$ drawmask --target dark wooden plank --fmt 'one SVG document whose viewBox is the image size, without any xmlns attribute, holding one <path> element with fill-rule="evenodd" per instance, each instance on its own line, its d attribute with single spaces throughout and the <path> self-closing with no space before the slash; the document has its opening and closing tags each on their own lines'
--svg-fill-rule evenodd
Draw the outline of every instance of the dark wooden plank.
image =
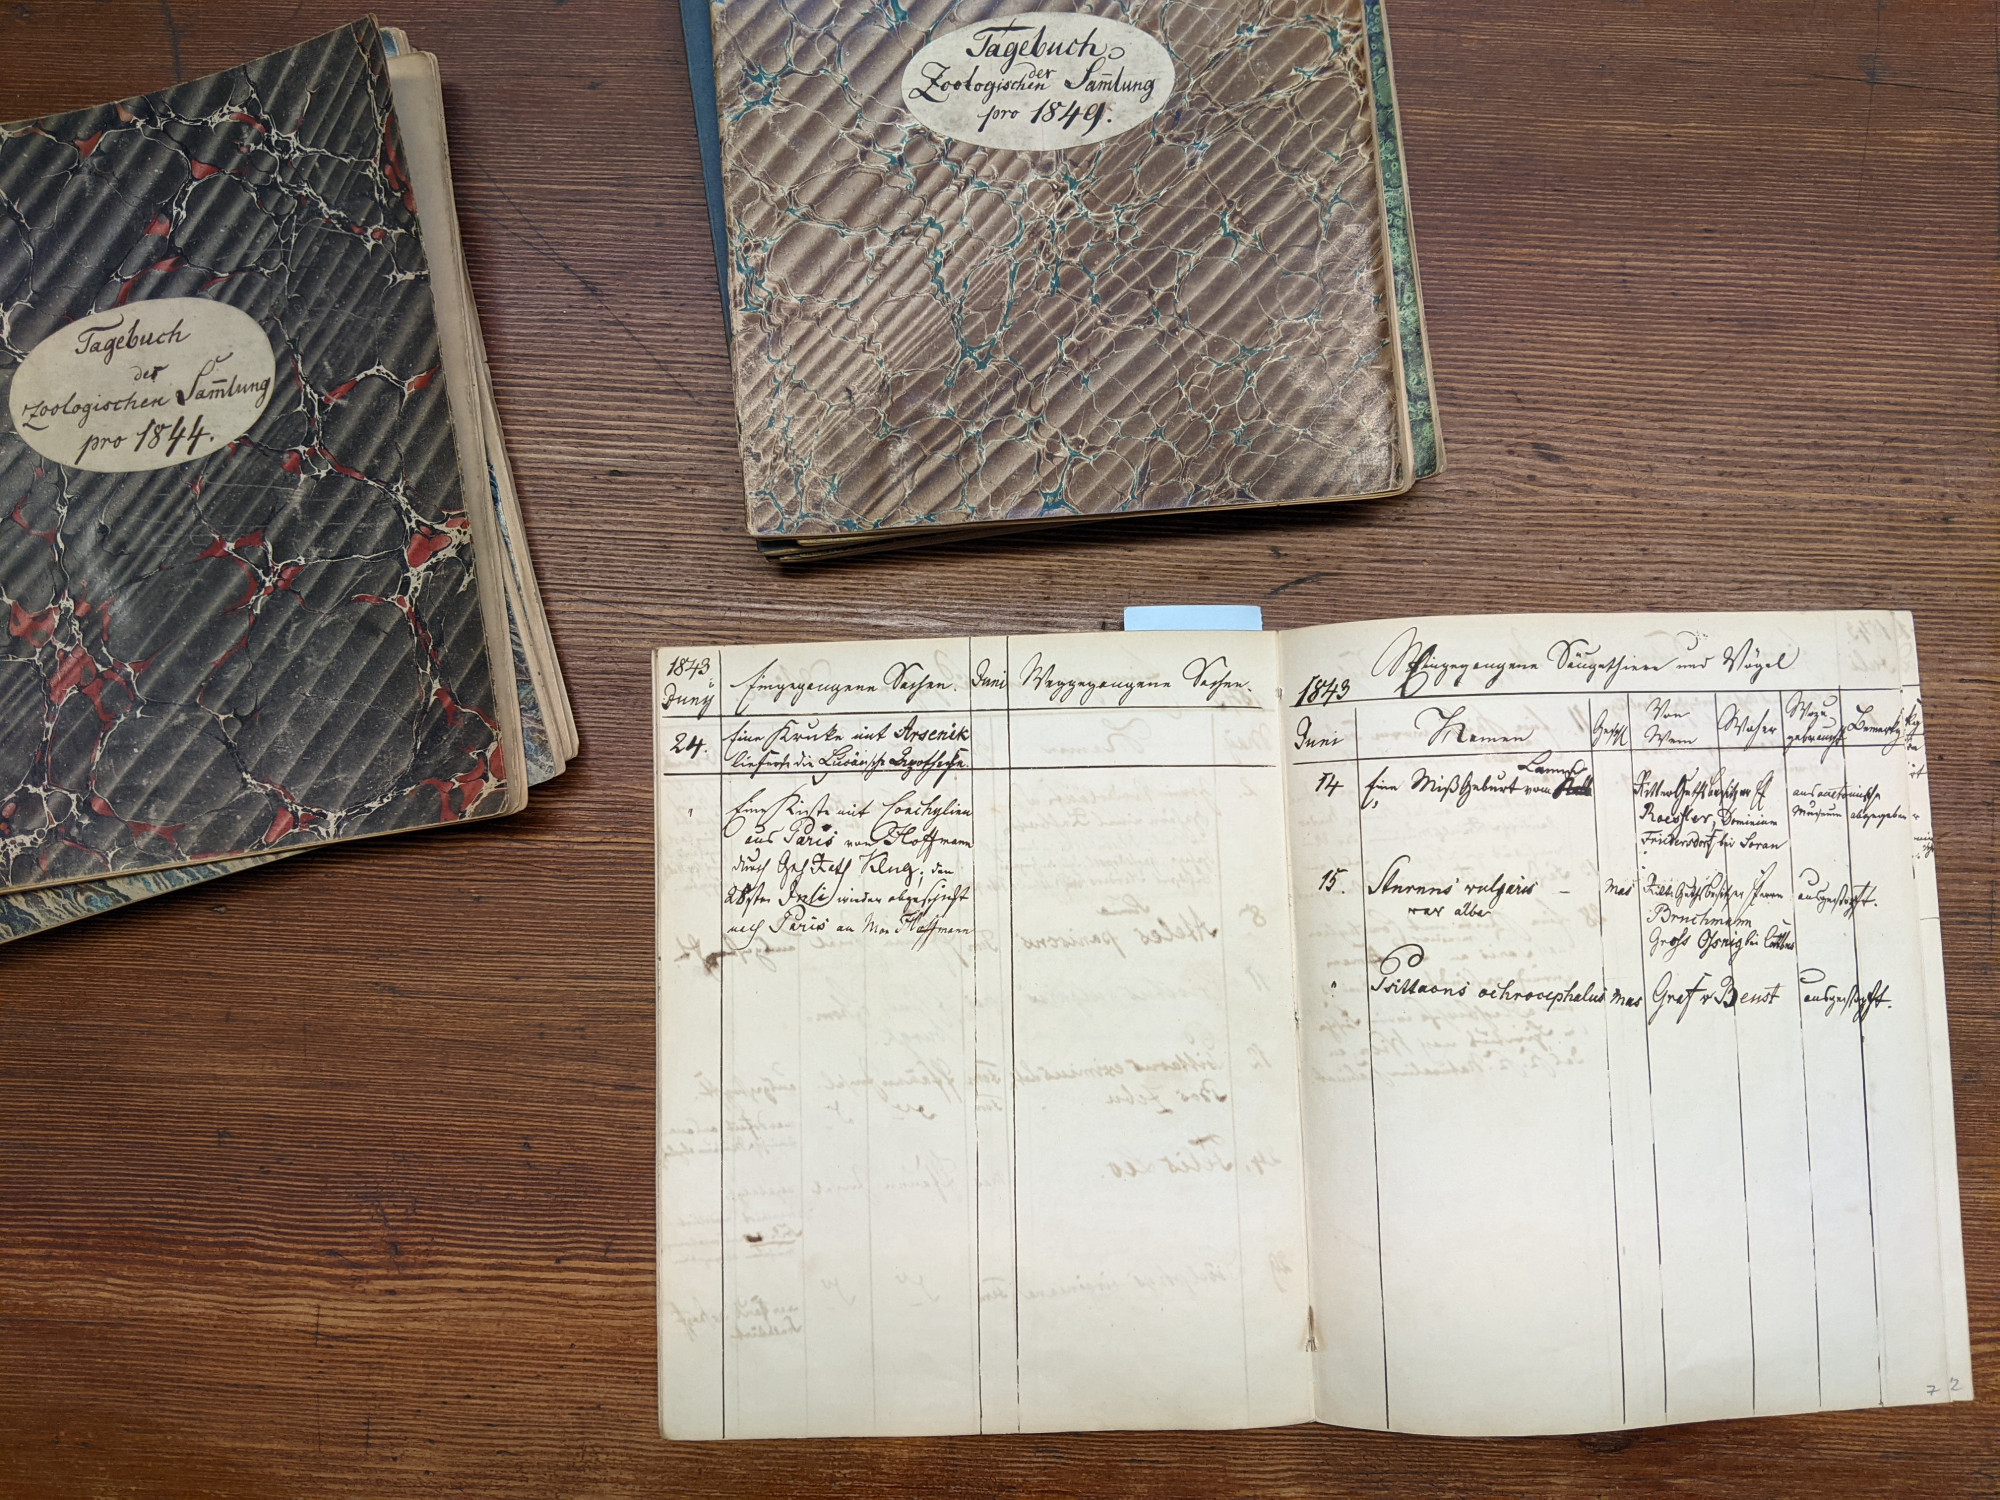
<svg viewBox="0 0 2000 1500">
<path fill-rule="evenodd" d="M 1442 1441 L 1325 1431 L 672 1447 L 653 1428 L 651 936 L 645 649 L 652 642 L 1098 627 L 1132 601 L 1261 601 L 1272 625 L 1456 610 L 1898 605 L 1917 611 L 1929 710 L 1977 1379 L 2000 1383 L 2000 1045 L 1994 725 L 2000 722 L 2000 507 L 1995 501 L 2000 95 L 1992 4 L 1520 4 L 1393 0 L 1397 57 L 1450 473 L 1405 500 L 1313 512 L 1146 521 L 777 573 L 744 540 L 725 365 L 674 6 L 639 0 L 415 0 L 391 20 L 443 57 L 464 227 L 534 545 L 586 742 L 584 758 L 512 823 L 320 853 L 0 951 L 0 1491 L 25 1496 L 677 1492 L 947 1494 L 2000 1494 L 2000 1402 L 1531 1441 Z M 162 0 L 0 6 L 0 119 L 141 92 L 283 46 L 351 18 L 328 0 L 173 8 Z"/>
</svg>

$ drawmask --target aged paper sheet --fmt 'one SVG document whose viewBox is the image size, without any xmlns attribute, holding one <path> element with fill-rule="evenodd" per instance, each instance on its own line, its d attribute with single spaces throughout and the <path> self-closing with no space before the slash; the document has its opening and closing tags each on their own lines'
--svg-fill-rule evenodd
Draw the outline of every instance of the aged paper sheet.
<svg viewBox="0 0 2000 1500">
<path fill-rule="evenodd" d="M 1281 637 L 1305 1065 L 1320 1417 L 1346 1425 L 1467 1433 L 1560 1432 L 1969 1395 L 1934 883 L 1911 828 L 1928 814 L 1909 777 L 1922 764 L 1907 617 L 1882 614 L 1439 618 L 1317 628 Z"/>
<path fill-rule="evenodd" d="M 1262 1425 L 1312 1417 L 1300 1128 L 1273 637 L 1110 634 L 663 651 L 656 659 L 659 813 L 661 1398 L 669 1436 L 711 1437 Z"/>
</svg>

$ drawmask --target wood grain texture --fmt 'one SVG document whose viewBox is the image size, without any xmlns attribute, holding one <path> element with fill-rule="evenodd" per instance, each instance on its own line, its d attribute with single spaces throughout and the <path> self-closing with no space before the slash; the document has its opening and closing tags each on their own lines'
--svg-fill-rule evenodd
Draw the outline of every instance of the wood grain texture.
<svg viewBox="0 0 2000 1500">
<path fill-rule="evenodd" d="M 1304 512 L 1137 521 L 779 573 L 746 541 L 724 352 L 674 5 L 653 0 L 414 0 L 385 17 L 442 57 L 465 236 L 534 547 L 585 740 L 583 758 L 513 821 L 321 852 L 0 950 L 0 1494 L 77 1495 L 1073 1494 L 1078 1495 L 2000 1494 L 2000 985 L 1996 985 L 2000 540 L 1995 466 L 2000 374 L 2000 17 L 1992 3 L 1395 0 L 1391 20 L 1449 473 L 1405 499 Z M 1129 602 L 1261 602 L 1272 626 L 1402 614 L 1540 609 L 1906 607 L 1916 611 L 1926 684 L 1979 1403 L 1682 1428 L 1583 1439 L 1446 1441 L 1328 1431 L 668 1446 L 654 1429 L 651 907 L 646 650 L 649 643 L 1098 628 Z M 9 0 L 0 6 L 0 119 L 97 102 L 226 66 L 353 18 L 332 0 Z"/>
</svg>

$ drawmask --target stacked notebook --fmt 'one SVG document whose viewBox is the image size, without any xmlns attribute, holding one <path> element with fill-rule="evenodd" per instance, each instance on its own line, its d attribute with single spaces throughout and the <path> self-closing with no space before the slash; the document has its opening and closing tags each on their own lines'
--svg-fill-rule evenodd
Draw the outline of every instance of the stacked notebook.
<svg viewBox="0 0 2000 1500">
<path fill-rule="evenodd" d="M 1057 522 L 1199 508 L 1235 508 L 1394 495 L 1442 468 L 1384 20 L 1378 0 L 1314 0 L 1301 8 L 1250 0 L 1130 0 L 1085 10 L 1033 10 L 1038 0 L 918 0 L 892 7 L 830 7 L 804 15 L 743 0 L 682 3 L 731 347 L 750 532 L 781 562 Z"/>
<path fill-rule="evenodd" d="M 436 60 L 366 20 L 254 63 L 141 98 L 0 127 L 0 496 L 0 614 L 0 941 L 325 844 L 515 812 L 576 753 L 576 732 L 529 557 L 456 226 Z"/>
</svg>

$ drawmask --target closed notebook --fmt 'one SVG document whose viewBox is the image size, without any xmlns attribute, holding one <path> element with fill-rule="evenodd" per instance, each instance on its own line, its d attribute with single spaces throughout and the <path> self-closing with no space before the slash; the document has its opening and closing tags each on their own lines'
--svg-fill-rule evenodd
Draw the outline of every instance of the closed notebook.
<svg viewBox="0 0 2000 1500">
<path fill-rule="evenodd" d="M 1391 495 L 1441 468 L 1382 14 L 1374 0 L 1281 9 L 1247 0 L 1191 6 L 1138 3 L 1077 11 L 934 0 L 889 10 L 842 7 L 802 17 L 746 3 L 715 5 L 712 23 L 729 322 L 750 531 L 779 558 L 968 535 L 1009 524 Z"/>
<path fill-rule="evenodd" d="M 425 111 L 415 151 L 405 146 L 380 31 L 367 20 L 256 62 L 145 97 L 0 128 L 0 302 L 8 308 L 0 353 L 0 482 L 14 502 L 0 537 L 0 602 L 9 626 L 0 666 L 0 891 L 74 891 L 6 918 L 8 935 L 151 893 L 163 883 L 132 878 L 188 866 L 216 869 L 324 843 L 511 812 L 574 748 L 574 734 L 526 560 L 502 533 L 512 501 L 449 209 L 440 112 Z M 443 204 L 420 229 L 418 198 Z M 535 754 L 523 736 L 523 705 L 535 722 Z"/>
</svg>

